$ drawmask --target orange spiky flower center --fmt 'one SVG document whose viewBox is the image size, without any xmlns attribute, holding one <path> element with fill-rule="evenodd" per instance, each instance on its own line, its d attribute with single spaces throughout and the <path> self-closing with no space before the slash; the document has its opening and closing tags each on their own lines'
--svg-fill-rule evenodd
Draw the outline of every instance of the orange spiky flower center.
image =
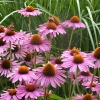
<svg viewBox="0 0 100 100">
<path fill-rule="evenodd" d="M 58 64 L 62 64 L 63 62 L 62 63 L 61 59 L 59 55 L 55 60 L 55 63 Z"/>
<path fill-rule="evenodd" d="M 83 71 L 82 70 L 81 75 L 88 76 L 90 76 L 90 71 L 85 72 Z"/>
<path fill-rule="evenodd" d="M 27 66 L 23 65 L 19 67 L 18 72 L 20 74 L 27 74 L 29 72 L 29 68 Z"/>
<path fill-rule="evenodd" d="M 81 99 L 84 100 L 94 100 L 93 96 L 91 94 L 88 94 L 84 95 L 85 96 Z"/>
<path fill-rule="evenodd" d="M 17 52 L 19 49 L 18 45 L 15 45 L 14 49 L 12 49 L 12 52 Z"/>
<path fill-rule="evenodd" d="M 94 51 L 94 57 L 98 59 L 100 59 L 100 47 L 97 47 Z"/>
<path fill-rule="evenodd" d="M 0 33 L 4 32 L 4 26 L 0 26 Z"/>
<path fill-rule="evenodd" d="M 8 89 L 9 95 L 14 96 L 12 95 L 16 95 L 16 91 L 17 93 L 16 89 L 10 89 L 9 91 Z"/>
<path fill-rule="evenodd" d="M 7 42 L 3 41 L 3 38 L 0 38 L 0 46 L 4 46 L 6 43 Z"/>
<path fill-rule="evenodd" d="M 29 12 L 30 12 L 34 11 L 34 7 L 32 6 L 28 6 L 27 8 L 26 6 L 26 11 Z"/>
<path fill-rule="evenodd" d="M 11 64 L 10 60 L 9 60 L 6 59 L 2 61 L 1 67 L 5 69 L 9 69 Z"/>
<path fill-rule="evenodd" d="M 50 22 L 53 22 L 57 25 L 59 25 L 60 21 L 56 16 L 52 16 L 48 18 L 49 23 Z"/>
<path fill-rule="evenodd" d="M 32 84 L 28 84 L 26 87 L 26 91 L 31 92 L 33 92 L 35 90 L 35 86 Z"/>
<path fill-rule="evenodd" d="M 79 64 L 83 63 L 84 59 L 82 55 L 78 54 L 76 54 L 73 58 L 73 62 L 77 64 Z"/>
<path fill-rule="evenodd" d="M 30 58 L 33 58 L 33 55 L 29 52 L 27 52 L 26 55 L 25 59 L 24 57 L 25 61 L 29 61 L 28 62 L 32 59 Z"/>
<path fill-rule="evenodd" d="M 46 27 L 47 29 L 51 29 L 56 30 L 56 24 L 53 22 L 48 22 L 47 26 Z"/>
<path fill-rule="evenodd" d="M 70 52 L 70 55 L 74 56 L 75 54 L 79 54 L 79 50 L 74 47 Z"/>
<path fill-rule="evenodd" d="M 92 87 L 96 87 L 96 83 L 92 82 L 93 83 L 89 85 Z"/>
<path fill-rule="evenodd" d="M 38 45 L 42 44 L 42 39 L 40 35 L 39 34 L 35 34 L 31 37 L 30 42 L 30 43 L 34 45 Z"/>
<path fill-rule="evenodd" d="M 48 63 L 44 65 L 42 71 L 45 76 L 54 76 L 56 72 L 56 70 L 55 66 L 51 63 Z"/>
<path fill-rule="evenodd" d="M 78 16 L 73 16 L 70 20 L 71 22 L 76 23 L 80 22 L 80 20 Z"/>
<path fill-rule="evenodd" d="M 6 36 L 11 36 L 16 34 L 15 30 L 13 30 L 7 29 L 5 33 Z"/>
</svg>

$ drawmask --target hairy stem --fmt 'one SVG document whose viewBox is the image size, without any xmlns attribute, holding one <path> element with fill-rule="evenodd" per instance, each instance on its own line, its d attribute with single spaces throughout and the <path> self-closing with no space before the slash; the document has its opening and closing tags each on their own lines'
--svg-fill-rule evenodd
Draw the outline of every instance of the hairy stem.
<svg viewBox="0 0 100 100">
<path fill-rule="evenodd" d="M 12 49 L 11 45 L 12 45 L 10 40 L 9 44 L 10 42 L 10 67 L 12 72 L 12 62 L 11 64 L 12 58 Z"/>
<path fill-rule="evenodd" d="M 34 54 L 34 68 L 36 68 L 36 61 L 37 51 L 35 49 Z"/>
<path fill-rule="evenodd" d="M 71 44 L 73 36 L 74 30 L 73 28 L 72 30 L 69 42 L 68 49 L 70 49 Z"/>
</svg>

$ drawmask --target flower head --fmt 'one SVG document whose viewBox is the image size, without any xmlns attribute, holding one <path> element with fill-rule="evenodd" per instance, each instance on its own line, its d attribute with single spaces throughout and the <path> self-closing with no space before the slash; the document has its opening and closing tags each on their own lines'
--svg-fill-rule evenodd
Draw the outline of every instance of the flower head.
<svg viewBox="0 0 100 100">
<path fill-rule="evenodd" d="M 28 83 L 24 85 L 18 85 L 17 90 L 17 92 L 20 100 L 23 96 L 25 99 L 26 100 L 30 99 L 28 98 L 37 99 L 39 97 L 44 95 L 44 91 L 41 89 L 39 89 L 39 86 L 34 83 Z"/>
<path fill-rule="evenodd" d="M 85 71 L 82 71 L 78 72 L 78 82 L 80 83 L 87 82 L 92 80 L 93 75 L 90 71 L 84 72 Z M 94 81 L 97 81 L 98 79 L 98 77 L 96 76 L 94 76 Z"/>
<path fill-rule="evenodd" d="M 72 100 L 97 100 L 97 98 L 91 94 L 87 94 L 83 95 L 77 95 L 77 96 L 72 98 Z"/>
<path fill-rule="evenodd" d="M 2 91 L 5 93 L 1 94 L 0 99 L 1 100 L 19 100 L 17 93 L 17 90 L 15 89 L 10 89 L 7 91 Z"/>
<path fill-rule="evenodd" d="M 40 33 L 41 36 L 45 36 L 45 35 L 49 34 L 51 38 L 57 37 L 55 36 L 61 34 L 66 34 L 65 30 L 64 29 L 60 23 L 59 19 L 55 16 L 52 16 L 48 18 L 48 22 L 41 25 L 40 25 L 39 29 L 38 27 L 37 29 Z"/>
<path fill-rule="evenodd" d="M 0 37 L 2 37 L 4 42 L 5 40 L 7 44 L 8 43 L 10 42 L 13 43 L 17 40 L 19 40 L 20 35 L 18 34 L 17 33 L 14 28 L 14 26 L 15 25 L 11 24 L 3 31 L 5 32 L 0 33 Z"/>
<path fill-rule="evenodd" d="M 55 65 L 57 65 L 57 67 L 61 67 L 61 66 L 63 62 L 61 61 L 61 57 L 59 56 L 57 57 L 55 57 L 50 60 L 51 63 Z"/>
<path fill-rule="evenodd" d="M 33 6 L 28 6 L 25 8 L 20 9 L 22 10 L 18 10 L 18 13 L 22 14 L 23 15 L 25 16 L 23 17 L 36 16 L 42 14 L 42 11 L 41 13 L 38 9 L 37 11 Z"/>
<path fill-rule="evenodd" d="M 87 81 L 89 82 L 85 82 L 81 84 L 87 88 L 91 88 L 92 91 L 96 91 L 98 95 L 100 92 L 99 87 L 100 89 L 100 83 L 97 82 L 99 81 L 93 81 L 91 85 L 91 81 Z"/>
<path fill-rule="evenodd" d="M 95 67 L 93 68 L 100 68 L 100 47 L 97 47 L 93 52 L 88 54 L 89 60 L 90 58 L 93 62 L 94 64 L 95 62 Z"/>
<path fill-rule="evenodd" d="M 62 26 L 65 28 L 70 28 L 71 27 L 75 30 L 77 28 L 85 28 L 86 27 L 84 23 L 83 25 L 82 21 L 81 23 L 79 17 L 77 16 L 73 16 L 70 20 L 66 20 L 66 21 L 62 23 Z"/>
<path fill-rule="evenodd" d="M 85 72 L 89 71 L 89 67 L 93 67 L 92 68 L 95 66 L 88 58 L 84 57 L 80 54 L 77 54 L 72 57 L 74 58 L 70 57 L 72 58 L 67 58 L 61 61 L 63 61 L 62 67 L 66 68 L 70 68 L 70 70 L 68 71 L 72 72 L 76 72 L 76 71 L 78 67 L 80 71 L 84 71 Z"/>
<path fill-rule="evenodd" d="M 14 83 L 19 80 L 21 83 L 23 81 L 32 82 L 38 78 L 33 71 L 30 71 L 28 67 L 24 65 L 20 66 L 20 67 L 13 70 L 12 73 L 11 73 L 8 75 L 6 76 L 10 78 L 11 81 L 12 79 L 12 83 Z"/>
<path fill-rule="evenodd" d="M 65 81 L 64 77 L 65 79 L 66 77 L 64 74 L 65 71 L 60 68 L 56 67 L 56 66 L 49 62 L 42 67 L 35 69 L 33 70 L 37 72 L 38 73 L 36 73 L 39 78 L 38 77 L 37 84 L 41 84 L 41 86 L 45 87 L 49 87 L 47 86 L 52 85 L 55 89 L 58 84 L 59 87 L 61 83 L 62 85 Z"/>
<path fill-rule="evenodd" d="M 82 52 L 75 47 L 74 48 L 70 50 L 69 48 L 69 50 L 65 50 L 62 54 L 61 57 L 64 59 L 70 58 L 77 54 L 81 54 L 84 58 L 85 57 L 88 55 L 86 53 Z"/>
<path fill-rule="evenodd" d="M 3 59 L 5 60 L 1 60 L 0 63 L 0 71 L 1 75 L 7 76 L 7 75 L 11 73 L 11 64 L 12 66 L 12 71 L 14 68 L 18 68 L 19 64 L 17 61 L 11 61 L 7 59 Z"/>
<path fill-rule="evenodd" d="M 49 51 L 51 46 L 51 43 L 47 40 L 49 39 L 42 38 L 39 34 L 35 34 L 31 36 L 30 39 L 26 42 L 26 46 L 30 52 L 32 52 L 36 50 L 38 52 L 42 52 Z"/>
</svg>

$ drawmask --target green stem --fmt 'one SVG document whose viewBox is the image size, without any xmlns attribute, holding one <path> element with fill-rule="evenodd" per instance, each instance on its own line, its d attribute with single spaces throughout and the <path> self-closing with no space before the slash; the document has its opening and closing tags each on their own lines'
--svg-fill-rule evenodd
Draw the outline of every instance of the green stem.
<svg viewBox="0 0 100 100">
<path fill-rule="evenodd" d="M 71 0 L 68 8 L 66 16 L 67 15 L 68 16 L 71 6 L 72 2 L 72 0 Z"/>
<path fill-rule="evenodd" d="M 49 61 L 50 57 L 50 51 L 45 53 L 46 57 L 45 62 L 46 63 Z M 49 40 L 51 43 L 52 45 L 52 39 L 49 35 Z"/>
<path fill-rule="evenodd" d="M 70 78 L 70 82 L 69 91 L 69 97 L 70 97 L 72 85 L 73 84 Z"/>
<path fill-rule="evenodd" d="M 68 49 L 70 49 L 71 44 L 74 31 L 74 29 L 72 29 L 72 30 L 69 42 Z"/>
<path fill-rule="evenodd" d="M 45 63 L 48 63 L 50 57 L 48 56 L 50 56 L 50 52 L 46 52 L 45 54 L 46 56 Z"/>
<path fill-rule="evenodd" d="M 80 36 L 80 43 L 79 44 L 81 49 L 82 41 L 82 31 L 81 29 Z"/>
<path fill-rule="evenodd" d="M 11 40 L 10 43 L 10 61 L 11 63 L 12 57 L 12 51 L 11 44 Z M 12 65 L 10 62 L 10 64 L 11 72 L 12 70 Z"/>
<path fill-rule="evenodd" d="M 44 96 L 44 100 L 46 100 L 46 89 L 45 87 Z"/>
<path fill-rule="evenodd" d="M 74 94 L 75 87 L 77 83 L 78 70 L 79 69 L 76 69 L 75 80 L 75 82 L 73 86 L 72 91 L 70 98 L 70 100 L 72 100 L 73 92 Z"/>
<path fill-rule="evenodd" d="M 29 28 L 29 32 L 31 32 L 31 16 L 29 16 L 29 26 L 28 24 Z"/>
<path fill-rule="evenodd" d="M 34 54 L 34 68 L 36 68 L 36 61 L 37 51 L 35 49 Z"/>
<path fill-rule="evenodd" d="M 94 77 L 97 71 L 97 67 L 96 69 L 94 69 L 93 75 L 91 80 L 89 93 L 91 93 L 92 84 L 94 79 Z"/>
</svg>

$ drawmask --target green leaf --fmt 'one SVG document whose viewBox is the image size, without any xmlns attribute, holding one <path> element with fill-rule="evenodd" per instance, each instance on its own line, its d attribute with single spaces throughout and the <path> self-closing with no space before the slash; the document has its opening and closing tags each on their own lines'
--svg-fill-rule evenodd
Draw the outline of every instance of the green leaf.
<svg viewBox="0 0 100 100">
<path fill-rule="evenodd" d="M 57 95 L 53 94 L 52 95 L 51 93 L 50 98 L 57 100 L 63 100 L 65 99 Z"/>
<path fill-rule="evenodd" d="M 66 100 L 71 100 L 69 98 L 65 98 L 67 99 L 63 99 Z"/>
</svg>

